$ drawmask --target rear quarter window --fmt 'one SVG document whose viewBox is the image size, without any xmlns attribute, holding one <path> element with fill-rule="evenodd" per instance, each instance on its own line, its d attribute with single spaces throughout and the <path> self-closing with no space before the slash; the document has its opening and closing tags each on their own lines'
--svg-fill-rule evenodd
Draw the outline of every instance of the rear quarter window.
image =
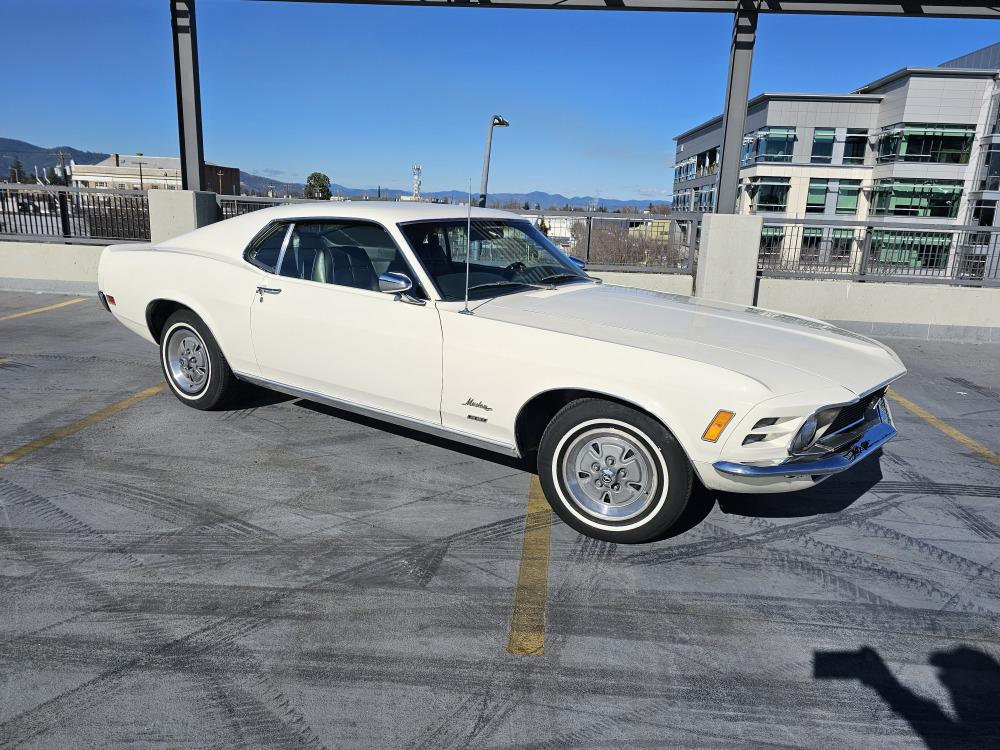
<svg viewBox="0 0 1000 750">
<path fill-rule="evenodd" d="M 279 259 L 280 253 L 288 228 L 288 224 L 277 224 L 254 242 L 246 254 L 246 259 L 253 264 L 267 271 L 274 273 Z"/>
</svg>

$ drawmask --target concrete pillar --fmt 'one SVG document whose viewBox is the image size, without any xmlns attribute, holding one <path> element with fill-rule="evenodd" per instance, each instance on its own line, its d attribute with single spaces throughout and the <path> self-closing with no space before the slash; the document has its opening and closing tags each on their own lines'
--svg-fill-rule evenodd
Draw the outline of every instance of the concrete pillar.
<svg viewBox="0 0 1000 750">
<path fill-rule="evenodd" d="M 161 242 L 221 220 L 215 193 L 201 191 L 152 189 L 148 192 L 151 242 Z"/>
<path fill-rule="evenodd" d="M 696 270 L 695 296 L 746 305 L 753 304 L 761 232 L 763 221 L 761 216 L 716 214 L 706 214 L 703 218 Z"/>
</svg>

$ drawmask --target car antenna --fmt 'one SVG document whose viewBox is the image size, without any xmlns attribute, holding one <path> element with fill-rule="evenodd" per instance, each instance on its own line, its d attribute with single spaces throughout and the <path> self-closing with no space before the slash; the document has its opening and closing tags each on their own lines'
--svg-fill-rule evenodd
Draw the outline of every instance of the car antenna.
<svg viewBox="0 0 1000 750">
<path fill-rule="evenodd" d="M 465 293 L 465 304 L 464 308 L 460 313 L 468 315 L 474 314 L 469 308 L 469 290 L 470 270 L 471 248 L 471 220 L 472 198 L 472 182 L 470 177 L 469 182 L 469 199 L 467 217 L 466 256 Z"/>
</svg>

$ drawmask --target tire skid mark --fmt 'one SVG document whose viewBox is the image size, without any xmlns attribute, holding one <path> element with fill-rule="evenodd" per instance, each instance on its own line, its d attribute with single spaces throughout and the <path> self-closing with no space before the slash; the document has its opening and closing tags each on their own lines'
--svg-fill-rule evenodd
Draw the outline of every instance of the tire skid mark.
<svg viewBox="0 0 1000 750">
<path fill-rule="evenodd" d="M 997 392 L 987 387 L 979 385 L 965 378 L 959 377 L 945 377 L 947 381 L 966 389 L 991 400 L 1000 401 L 1000 393 Z"/>
<path fill-rule="evenodd" d="M 866 558 L 857 552 L 821 541 L 810 535 L 794 539 L 794 543 L 808 551 L 816 551 L 822 554 L 824 560 L 831 560 L 846 567 L 866 573 L 891 584 L 921 593 L 929 598 L 948 602 L 954 599 L 955 594 L 945 590 L 931 580 L 911 575 Z M 969 602 L 964 602 L 962 611 L 986 615 L 996 615 L 999 610 L 994 610 Z M 764 527 L 774 525 L 763 519 L 752 519 L 751 524 Z M 883 599 L 881 606 L 898 606 Z"/>
<path fill-rule="evenodd" d="M 884 607 L 898 607 L 894 602 L 844 577 L 831 572 L 825 565 L 806 560 L 784 551 L 763 547 L 756 551 L 781 571 L 810 578 L 818 582 L 825 587 L 846 595 L 853 600 Z M 708 528 L 723 538 L 743 538 L 733 532 L 714 524 L 706 524 Z"/>
<path fill-rule="evenodd" d="M 80 702 L 68 701 L 69 705 L 59 704 L 51 706 L 51 711 L 39 710 L 57 699 L 52 699 L 0 724 L 0 747 L 14 747 L 35 737 L 99 701 L 107 701 L 112 695 L 111 691 L 91 697 L 88 691 L 79 688 L 96 683 L 92 680 L 68 691 L 63 695 L 79 697 Z M 63 583 L 71 583 L 76 588 L 103 605 L 94 611 L 116 606 L 124 606 L 124 601 L 76 570 L 72 564 L 52 559 L 0 527 L 0 537 L 11 547 L 50 577 Z M 5 497 L 13 497 L 20 508 L 26 508 L 38 517 L 60 525 L 72 527 L 87 536 L 101 535 L 90 526 L 45 498 L 0 477 L 0 493 Z M 175 636 L 145 616 L 132 614 L 124 619 L 141 642 L 171 640 Z M 242 715 L 260 721 L 270 721 L 270 713 L 265 706 L 245 700 Z M 225 692 L 214 676 L 210 674 L 197 681 L 202 688 L 214 693 Z M 313 731 L 305 725 L 284 748 L 301 748 L 302 731 Z M 126 672 L 112 670 L 112 674 L 119 678 L 117 687 L 122 687 L 126 676 Z M 182 664 L 190 659 L 189 654 L 178 654 L 175 659 Z M 127 560 L 142 564 L 133 556 L 126 556 Z M 9 509 L 4 516 L 9 517 Z"/>
<path fill-rule="evenodd" d="M 975 484 L 941 483 L 935 482 L 911 471 L 903 473 L 915 475 L 911 481 L 891 480 L 882 480 L 875 486 L 878 492 L 906 494 L 924 494 L 943 497 L 952 496 L 994 498 L 1000 499 L 1000 485 L 981 485 Z M 851 483 L 841 483 L 837 485 L 837 491 L 854 486 L 862 486 Z M 903 466 L 907 465 L 893 461 L 898 465 Z M 820 484 L 819 491 L 824 488 Z"/>
<path fill-rule="evenodd" d="M 971 531 L 985 540 L 995 540 L 1000 539 L 1000 528 L 990 520 L 956 503 L 952 508 L 947 509 L 947 512 Z"/>
<path fill-rule="evenodd" d="M 847 510 L 835 514 L 796 521 L 743 535 L 713 539 L 634 553 L 624 559 L 628 565 L 658 565 L 696 557 L 731 551 L 743 547 L 761 545 L 765 543 L 785 540 L 804 534 L 814 533 L 824 529 L 847 524 L 853 520 L 872 518 L 898 506 L 898 496 L 892 495 L 885 498 L 874 501 L 860 508 Z"/>
<path fill-rule="evenodd" d="M 522 516 L 514 516 L 426 542 L 413 545 L 407 550 L 364 562 L 341 571 L 330 574 L 299 587 L 291 588 L 261 599 L 237 613 L 220 618 L 180 637 L 163 639 L 142 656 L 123 660 L 87 681 L 19 714 L 0 725 L 0 747 L 14 747 L 63 722 L 68 716 L 76 714 L 100 696 L 105 696 L 122 687 L 126 675 L 134 670 L 145 668 L 162 658 L 175 659 L 182 663 L 213 651 L 229 652 L 236 649 L 236 641 L 267 625 L 270 621 L 268 610 L 302 592 L 337 583 L 349 583 L 361 575 L 370 575 L 385 565 L 422 548 L 447 542 L 453 547 L 480 544 L 513 536 L 522 529 Z"/>
<path fill-rule="evenodd" d="M 906 549 L 916 550 L 928 557 L 946 565 L 963 574 L 986 578 L 991 581 L 1000 580 L 1000 571 L 939 547 L 933 544 L 898 531 L 864 518 L 849 519 L 850 524 L 863 531 L 899 544 Z"/>
</svg>

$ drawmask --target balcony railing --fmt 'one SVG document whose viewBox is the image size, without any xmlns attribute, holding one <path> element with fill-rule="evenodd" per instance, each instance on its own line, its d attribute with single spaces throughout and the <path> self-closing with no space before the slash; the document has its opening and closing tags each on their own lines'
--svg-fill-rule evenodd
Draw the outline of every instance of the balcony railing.
<svg viewBox="0 0 1000 750">
<path fill-rule="evenodd" d="M 837 221 L 826 219 L 767 219 L 761 237 L 758 275 L 809 278 L 843 278 L 861 281 L 894 281 L 944 283 L 969 286 L 1000 286 L 1000 227 L 982 227 L 919 223 Z"/>
<path fill-rule="evenodd" d="M 0 239 L 57 239 L 79 243 L 105 243 L 109 241 L 149 241 L 149 209 L 146 192 L 137 190 L 86 189 L 56 186 L 0 183 Z"/>
</svg>

